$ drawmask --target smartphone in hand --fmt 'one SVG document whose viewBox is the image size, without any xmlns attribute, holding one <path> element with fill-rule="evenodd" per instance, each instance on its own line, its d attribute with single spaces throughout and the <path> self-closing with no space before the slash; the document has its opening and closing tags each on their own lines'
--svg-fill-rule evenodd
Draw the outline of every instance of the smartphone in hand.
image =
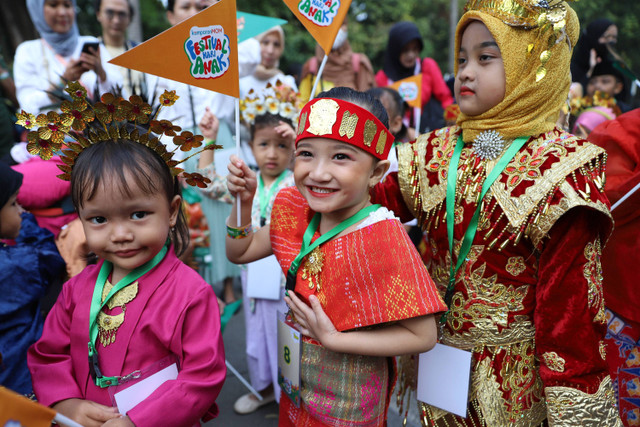
<svg viewBox="0 0 640 427">
<path fill-rule="evenodd" d="M 82 48 L 82 52 L 84 53 L 93 54 L 92 51 L 97 52 L 99 48 L 99 42 L 95 42 L 89 41 L 91 42 L 85 42 Z"/>
</svg>

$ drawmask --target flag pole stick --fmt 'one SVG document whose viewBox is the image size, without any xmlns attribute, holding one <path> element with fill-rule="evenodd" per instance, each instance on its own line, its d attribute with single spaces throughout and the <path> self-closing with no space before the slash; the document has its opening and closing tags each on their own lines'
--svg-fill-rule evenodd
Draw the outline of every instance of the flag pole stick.
<svg viewBox="0 0 640 427">
<path fill-rule="evenodd" d="M 416 123 L 415 133 L 416 137 L 420 135 L 420 128 L 421 122 L 422 108 L 416 108 L 417 112 Z"/>
<path fill-rule="evenodd" d="M 57 414 L 54 417 L 54 421 L 58 424 L 69 427 L 82 427 L 82 425 L 59 413 L 55 413 Z"/>
<path fill-rule="evenodd" d="M 623 202 L 637 191 L 640 187 L 640 183 L 639 183 L 634 187 L 627 193 L 621 198 L 611 207 L 610 211 L 612 211 L 615 209 Z"/>
<path fill-rule="evenodd" d="M 240 158 L 240 117 L 239 96 L 235 101 L 235 129 L 236 151 L 236 155 Z M 239 195 L 236 197 L 237 207 L 237 226 L 238 228 L 242 227 L 241 220 L 241 201 Z"/>
<path fill-rule="evenodd" d="M 311 91 L 309 101 L 313 100 L 315 97 L 316 90 L 319 82 L 321 78 L 323 71 L 328 59 L 328 55 L 325 53 L 324 57 L 322 61 L 315 79 L 312 90 Z"/>
</svg>

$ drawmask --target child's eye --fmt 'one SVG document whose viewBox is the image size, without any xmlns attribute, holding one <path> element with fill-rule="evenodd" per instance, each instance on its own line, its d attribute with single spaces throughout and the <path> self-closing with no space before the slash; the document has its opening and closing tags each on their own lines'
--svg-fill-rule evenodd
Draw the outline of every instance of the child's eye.
<svg viewBox="0 0 640 427">
<path fill-rule="evenodd" d="M 458 59 L 458 64 L 460 65 L 465 63 L 466 62 L 466 58 L 460 57 Z"/>
<path fill-rule="evenodd" d="M 312 153 L 311 153 L 308 151 L 301 150 L 303 151 L 298 151 L 296 154 L 297 157 L 312 157 Z"/>
<path fill-rule="evenodd" d="M 132 219 L 142 219 L 147 216 L 147 212 L 140 211 L 138 212 L 134 212 L 131 216 Z"/>
<path fill-rule="evenodd" d="M 338 153 L 334 155 L 334 159 L 339 160 L 349 160 L 352 158 L 346 154 L 342 153 Z"/>
<path fill-rule="evenodd" d="M 89 222 L 90 222 L 97 225 L 106 223 L 106 219 L 105 217 L 97 216 L 95 217 L 89 218 Z"/>
<path fill-rule="evenodd" d="M 492 55 L 482 54 L 484 55 L 480 55 L 479 59 L 481 60 L 479 61 L 487 61 L 493 59 L 493 57 Z"/>
</svg>

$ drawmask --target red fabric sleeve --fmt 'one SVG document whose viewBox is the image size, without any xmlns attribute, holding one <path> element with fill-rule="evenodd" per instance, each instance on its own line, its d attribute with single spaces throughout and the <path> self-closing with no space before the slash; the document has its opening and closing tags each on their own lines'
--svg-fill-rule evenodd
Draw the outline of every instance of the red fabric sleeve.
<svg viewBox="0 0 640 427">
<path fill-rule="evenodd" d="M 422 74 L 423 78 L 422 85 L 422 95 L 423 107 L 433 95 L 439 101 L 443 108 L 445 108 L 454 102 L 451 92 L 445 82 L 440 69 L 434 59 L 428 57 L 423 59 L 422 66 Z"/>
<path fill-rule="evenodd" d="M 403 223 L 411 221 L 414 217 L 414 216 L 404 202 L 398 180 L 397 172 L 392 172 L 385 177 L 384 180 L 372 188 L 370 192 L 372 203 L 378 203 L 393 211 L 396 216 L 398 216 Z"/>
<path fill-rule="evenodd" d="M 376 73 L 375 78 L 376 86 L 379 87 L 385 87 L 389 85 L 389 80 L 384 71 L 384 70 L 381 69 Z"/>
<path fill-rule="evenodd" d="M 607 366 L 600 352 L 600 347 L 606 331 L 606 324 L 594 319 L 603 307 L 600 260 L 597 248 L 603 228 L 610 222 L 602 214 L 582 208 L 574 208 L 561 217 L 552 228 L 540 257 L 535 311 L 536 345 L 540 362 L 540 374 L 545 387 L 560 386 L 575 388 L 587 393 L 595 393 L 604 377 L 608 374 Z M 552 352 L 565 360 L 564 368 L 551 370 L 544 362 L 546 356 Z"/>
</svg>

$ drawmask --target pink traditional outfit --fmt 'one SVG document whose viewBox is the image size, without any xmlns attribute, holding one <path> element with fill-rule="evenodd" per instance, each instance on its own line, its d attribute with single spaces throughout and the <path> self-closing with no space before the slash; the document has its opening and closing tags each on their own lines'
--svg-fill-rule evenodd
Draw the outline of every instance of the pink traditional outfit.
<svg viewBox="0 0 640 427">
<path fill-rule="evenodd" d="M 137 427 L 150 426 L 195 426 L 202 417 L 216 417 L 218 410 L 215 401 L 222 387 L 226 373 L 223 343 L 220 332 L 220 319 L 216 297 L 211 287 L 193 270 L 177 259 L 171 247 L 160 263 L 137 280 L 119 291 L 111 298 L 98 317 L 101 326 L 95 345 L 99 358 L 100 368 L 104 376 L 124 376 L 149 367 L 168 356 L 177 358 L 179 371 L 177 379 L 166 381 L 150 395 L 126 414 Z M 33 378 L 34 391 L 40 403 L 49 406 L 66 399 L 74 398 L 91 400 L 108 406 L 112 405 L 109 389 L 97 387 L 90 374 L 88 352 L 90 307 L 95 284 L 103 261 L 97 265 L 90 266 L 66 283 L 55 305 L 46 320 L 42 337 L 29 349 L 28 362 Z"/>
<path fill-rule="evenodd" d="M 372 209 L 354 232 L 328 240 L 304 257 L 295 275 L 295 292 L 308 304 L 310 295 L 316 295 L 323 309 L 339 332 L 374 328 L 398 321 L 439 312 L 445 307 L 421 259 L 400 222 L 385 208 Z M 303 337 L 301 360 L 300 409 L 284 394 L 280 402 L 280 426 L 384 426 L 391 393 L 395 383 L 394 358 L 338 353 L 328 350 L 311 338 Z M 393 141 L 387 130 L 371 113 L 349 102 L 321 97 L 309 103 L 301 112 L 297 140 L 317 136 L 349 143 L 368 152 L 378 158 L 386 158 Z M 288 272 L 300 252 L 307 229 L 317 217 L 297 188 L 286 188 L 277 195 L 271 214 L 270 232 L 272 248 L 284 272 Z M 321 237 L 316 229 L 312 242 Z"/>
</svg>

